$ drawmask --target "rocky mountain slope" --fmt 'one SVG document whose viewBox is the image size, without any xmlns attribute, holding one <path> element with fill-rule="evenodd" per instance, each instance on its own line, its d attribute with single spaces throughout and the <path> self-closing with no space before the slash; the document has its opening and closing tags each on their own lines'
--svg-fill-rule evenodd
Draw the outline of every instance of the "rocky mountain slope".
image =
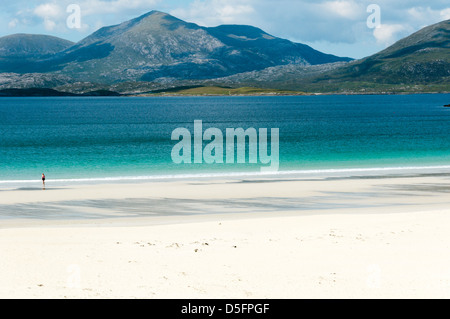
<svg viewBox="0 0 450 319">
<path fill-rule="evenodd" d="M 76 44 L 62 51 L 32 63 L 28 61 L 12 70 L 10 68 L 0 67 L 0 72 L 33 73 L 48 73 L 71 76 L 75 81 L 80 80 L 101 83 L 114 83 L 124 81 L 150 81 L 167 78 L 176 79 L 203 79 L 227 76 L 238 73 L 264 69 L 272 66 L 293 64 L 300 65 L 311 65 L 352 60 L 322 53 L 313 49 L 309 46 L 274 37 L 257 28 L 251 26 L 227 25 L 211 28 L 202 27 L 192 23 L 188 23 L 162 12 L 152 11 L 142 16 L 115 26 L 104 27 Z"/>
<path fill-rule="evenodd" d="M 378 53 L 363 59 L 354 61 L 319 52 L 308 46 L 275 37 L 255 27 L 238 25 L 226 25 L 208 28 L 185 22 L 162 12 L 152 11 L 142 16 L 115 26 L 104 27 L 76 44 L 72 44 L 60 39 L 49 37 L 42 42 L 32 40 L 35 36 L 18 35 L 0 38 L 0 89 L 40 87 L 57 88 L 67 92 L 85 93 L 95 90 L 107 90 L 135 94 L 181 87 L 211 86 L 234 87 L 255 87 L 308 92 L 345 93 L 450 92 L 450 19 L 424 28 Z M 2 66 L 2 61 L 9 62 Z"/>
<path fill-rule="evenodd" d="M 324 85 L 330 88 L 347 87 L 356 87 L 359 82 L 366 87 L 385 87 L 392 86 L 396 87 L 415 86 L 438 86 L 445 90 L 450 91 L 450 19 L 436 24 L 426 27 L 394 44 L 381 52 L 360 60 L 352 62 L 345 66 L 312 79 L 318 85 Z"/>
</svg>

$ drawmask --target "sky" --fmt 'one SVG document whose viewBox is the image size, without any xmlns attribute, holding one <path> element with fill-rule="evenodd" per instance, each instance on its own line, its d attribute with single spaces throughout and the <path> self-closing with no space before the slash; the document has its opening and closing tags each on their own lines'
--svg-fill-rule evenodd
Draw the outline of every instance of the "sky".
<svg viewBox="0 0 450 319">
<path fill-rule="evenodd" d="M 57 0 L 0 0 L 0 37 L 17 33 L 47 34 L 77 42 L 103 26 L 115 25 L 139 16 L 153 10 L 163 11 L 183 20 L 196 23 L 202 26 L 212 27 L 223 24 L 244 24 L 259 27 L 271 35 L 306 44 L 322 52 L 359 59 L 373 54 L 424 27 L 450 18 L 450 0 L 363 0 L 359 1 L 351 0 Z"/>
</svg>

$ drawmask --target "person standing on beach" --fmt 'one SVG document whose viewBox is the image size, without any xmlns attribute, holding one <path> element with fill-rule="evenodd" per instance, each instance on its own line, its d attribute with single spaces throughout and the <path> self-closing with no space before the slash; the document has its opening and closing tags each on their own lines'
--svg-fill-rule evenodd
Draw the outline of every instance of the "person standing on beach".
<svg viewBox="0 0 450 319">
<path fill-rule="evenodd" d="M 44 173 L 43 172 L 42 177 L 43 186 L 45 189 L 45 180 L 46 178 Z"/>
</svg>

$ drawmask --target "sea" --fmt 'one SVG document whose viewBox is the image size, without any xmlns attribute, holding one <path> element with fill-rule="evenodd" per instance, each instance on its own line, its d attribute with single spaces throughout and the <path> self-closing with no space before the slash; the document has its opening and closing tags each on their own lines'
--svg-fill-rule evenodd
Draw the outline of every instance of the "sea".
<svg viewBox="0 0 450 319">
<path fill-rule="evenodd" d="M 39 185 L 42 172 L 46 175 L 48 184 L 53 185 L 82 182 L 106 182 L 160 180 L 203 177 L 252 176 L 268 175 L 279 176 L 313 173 L 389 171 L 436 169 L 450 172 L 450 109 L 443 106 L 450 103 L 450 94 L 424 94 L 420 95 L 347 95 L 279 96 L 133 97 L 33 97 L 0 99 L 0 189 Z M 183 128 L 191 132 L 194 142 L 194 121 L 202 121 L 203 129 L 216 128 L 225 134 L 227 128 L 260 129 L 279 129 L 279 167 L 277 171 L 263 172 L 264 163 L 208 163 L 175 163 L 171 154 L 178 141 L 171 138 L 175 129 Z M 208 146 L 209 141 L 203 141 L 202 147 Z"/>
</svg>

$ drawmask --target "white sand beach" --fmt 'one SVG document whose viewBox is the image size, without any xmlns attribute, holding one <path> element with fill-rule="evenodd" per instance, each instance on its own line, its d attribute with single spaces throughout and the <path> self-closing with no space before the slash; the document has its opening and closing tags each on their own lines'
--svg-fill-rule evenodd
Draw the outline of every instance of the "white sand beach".
<svg viewBox="0 0 450 319">
<path fill-rule="evenodd" d="M 446 174 L 418 174 L 408 176 L 395 176 L 318 179 L 247 179 L 150 182 L 95 185 L 53 186 L 50 180 L 46 190 L 34 189 L 0 191 L 0 209 L 14 217 L 0 220 L 0 298 L 331 298 L 450 298 L 450 205 L 449 201 L 450 179 Z"/>
</svg>

